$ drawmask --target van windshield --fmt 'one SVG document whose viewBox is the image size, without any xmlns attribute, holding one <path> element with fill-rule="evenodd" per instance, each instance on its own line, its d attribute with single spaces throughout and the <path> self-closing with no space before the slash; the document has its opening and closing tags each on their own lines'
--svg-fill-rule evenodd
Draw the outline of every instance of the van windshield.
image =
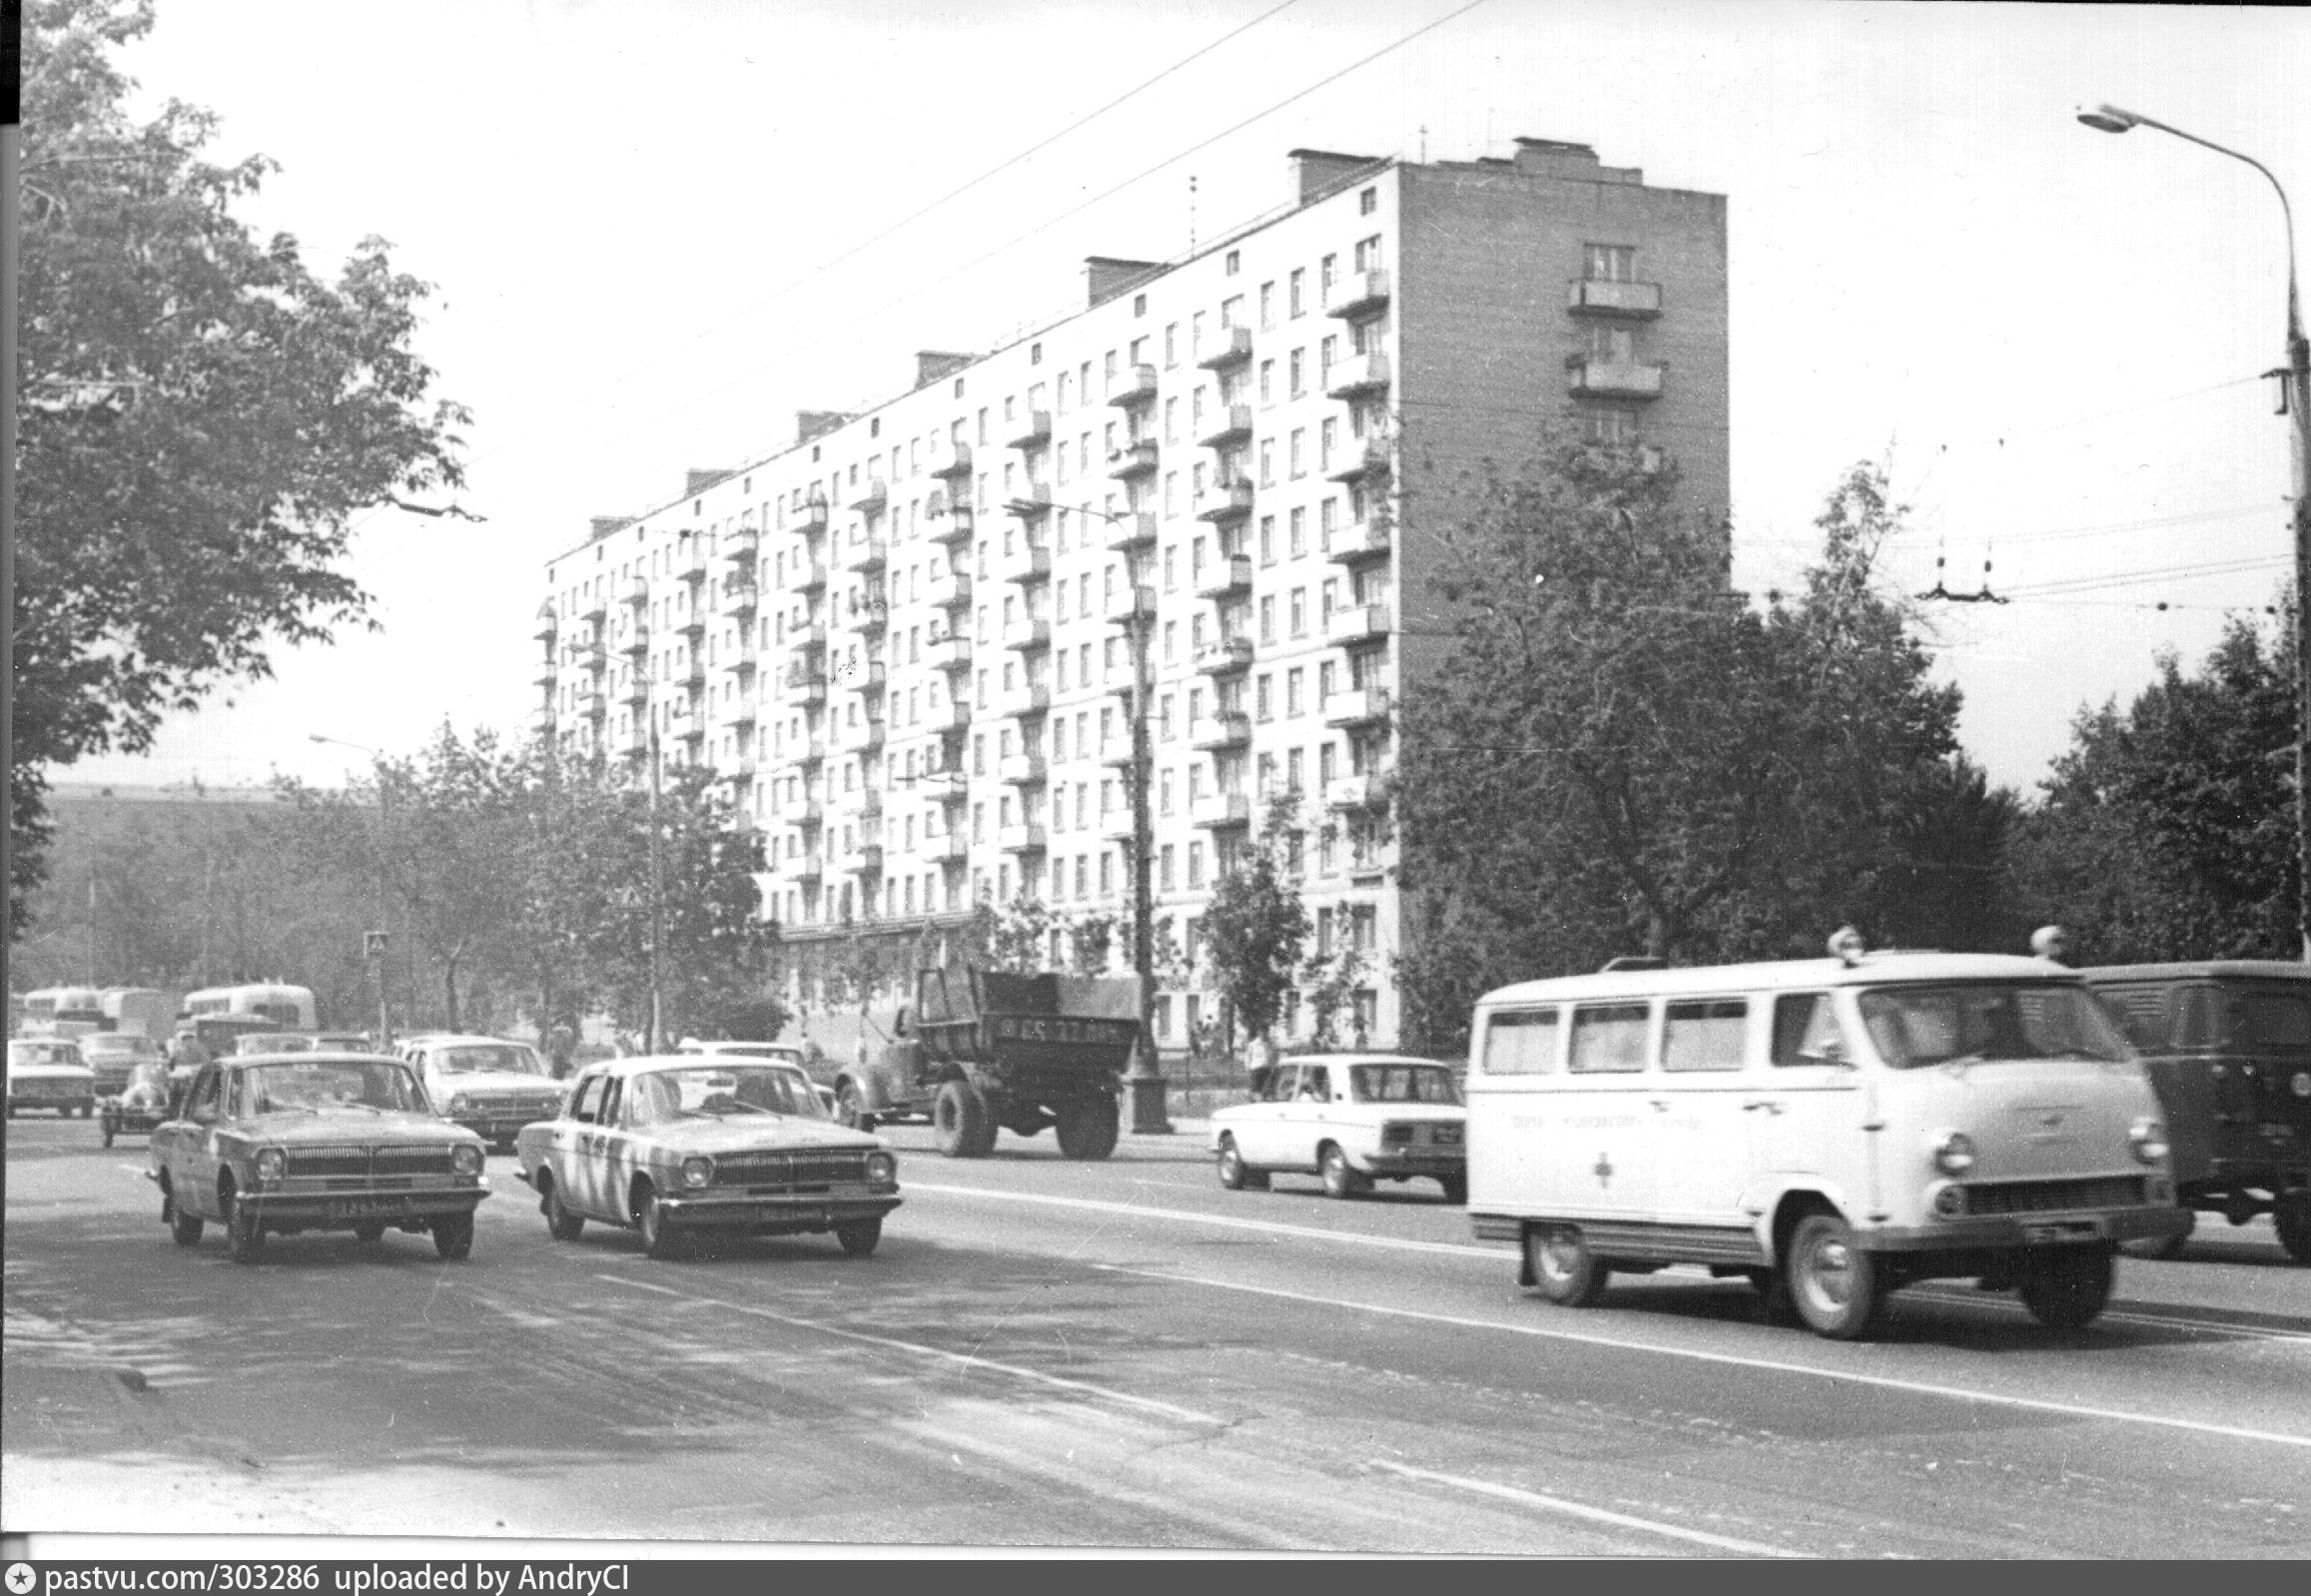
<svg viewBox="0 0 2311 1596">
<path fill-rule="evenodd" d="M 1876 1050 L 1891 1068 L 1906 1069 L 1947 1064 L 2062 1058 L 2124 1061 L 2133 1055 L 2104 1012 L 2084 987 L 2060 982 L 1984 982 L 1927 986 L 1909 986 L 1869 990 L 1860 995 L 1860 1009 Z"/>
</svg>

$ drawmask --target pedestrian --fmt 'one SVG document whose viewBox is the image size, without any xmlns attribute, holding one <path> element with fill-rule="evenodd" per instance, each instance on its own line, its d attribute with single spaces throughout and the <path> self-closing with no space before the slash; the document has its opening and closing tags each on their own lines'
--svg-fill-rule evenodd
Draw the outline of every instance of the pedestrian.
<svg viewBox="0 0 2311 1596">
<path fill-rule="evenodd" d="M 556 1079 L 566 1078 L 570 1074 L 576 1042 L 572 1029 L 565 1023 L 557 1022 L 550 1029 L 547 1039 L 547 1049 L 552 1076 Z"/>
</svg>

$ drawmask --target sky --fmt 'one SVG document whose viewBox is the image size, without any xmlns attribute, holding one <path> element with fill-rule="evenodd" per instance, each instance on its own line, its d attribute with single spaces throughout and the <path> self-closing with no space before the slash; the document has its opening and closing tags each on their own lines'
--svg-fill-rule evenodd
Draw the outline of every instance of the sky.
<svg viewBox="0 0 2311 1596">
<path fill-rule="evenodd" d="M 2271 186 L 2250 167 L 2149 128 L 2114 137 L 2079 125 L 2077 108 L 2109 101 L 2256 157 L 2311 206 L 2311 16 L 2288 8 L 1472 0 L 1170 0 L 1160 5 L 870 0 L 404 0 L 392 5 L 159 0 L 159 26 L 122 58 L 149 108 L 173 96 L 222 116 L 214 159 L 263 152 L 282 167 L 243 214 L 261 230 L 294 232 L 317 267 L 382 234 L 400 268 L 438 286 L 416 343 L 447 396 L 472 407 L 464 521 L 382 510 L 360 519 L 349 562 L 383 630 L 275 653 L 276 675 L 167 722 L 150 757 L 98 757 L 54 773 L 65 783 L 261 785 L 275 770 L 333 785 L 372 750 L 411 753 L 437 728 L 518 730 L 535 699 L 531 628 L 546 558 L 584 540 L 589 515 L 638 513 L 678 495 L 687 467 L 733 466 L 787 446 L 798 408 L 858 408 L 911 387 L 915 350 L 990 350 L 1080 307 L 1085 256 L 1167 259 L 1284 205 L 1290 148 L 1453 160 L 1509 154 L 1518 135 L 1578 141 L 1656 184 L 1729 197 L 1735 582 L 1756 594 L 1793 584 L 1817 545 L 1812 520 L 1847 466 L 1882 461 L 1910 514 L 1882 569 L 1903 591 L 1990 589 L 2010 602 L 1925 605 L 1937 676 L 1962 688 L 1961 742 L 1998 782 L 2033 792 L 2082 707 L 2139 691 L 2163 650 L 2197 660 L 2233 614 L 2260 614 L 2291 575 L 2288 428 L 2261 374 L 2282 362 L 2288 240 Z"/>
</svg>

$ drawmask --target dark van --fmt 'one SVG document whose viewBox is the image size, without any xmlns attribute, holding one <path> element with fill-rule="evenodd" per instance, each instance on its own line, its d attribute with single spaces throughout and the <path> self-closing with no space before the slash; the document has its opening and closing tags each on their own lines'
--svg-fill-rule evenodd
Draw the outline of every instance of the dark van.
<svg viewBox="0 0 2311 1596">
<path fill-rule="evenodd" d="M 2285 1251 L 2298 1262 L 2311 1262 L 2311 966 L 2277 961 L 2211 961 L 2188 963 L 2090 968 L 2077 973 L 2104 998 L 2145 1060 L 2165 1116 L 2180 1203 L 2188 1209 L 2224 1215 L 2234 1226 L 2269 1211 Z M 2165 1245 L 2167 1256 L 2182 1243 L 2178 1235 Z"/>
</svg>

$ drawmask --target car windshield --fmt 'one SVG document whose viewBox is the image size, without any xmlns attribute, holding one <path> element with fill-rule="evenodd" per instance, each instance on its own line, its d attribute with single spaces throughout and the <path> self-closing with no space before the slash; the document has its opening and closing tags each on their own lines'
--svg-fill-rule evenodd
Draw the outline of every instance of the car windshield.
<svg viewBox="0 0 2311 1596">
<path fill-rule="evenodd" d="M 433 1056 L 434 1066 L 443 1074 L 505 1073 L 544 1075 L 544 1070 L 536 1055 L 526 1046 L 515 1044 L 450 1046 L 437 1050 Z"/>
<path fill-rule="evenodd" d="M 632 1124 L 647 1125 L 688 1118 L 769 1114 L 815 1119 L 826 1117 L 814 1089 L 804 1073 L 791 1067 L 752 1063 L 650 1071 L 632 1078 L 627 1088 Z"/>
<path fill-rule="evenodd" d="M 1911 1069 L 1937 1065 L 2060 1058 L 2123 1061 L 2133 1055 L 2101 1007 L 2083 987 L 2057 982 L 1982 982 L 1949 985 L 1885 988 L 1862 993 L 1860 1011 L 1879 1054 L 1894 1069 Z"/>
<path fill-rule="evenodd" d="M 380 1060 L 364 1062 L 318 1060 L 258 1066 L 245 1071 L 243 1100 L 250 1114 L 303 1112 L 317 1114 L 376 1112 L 430 1113 L 410 1071 L 397 1063 Z"/>
<path fill-rule="evenodd" d="M 9 1054 L 9 1064 L 33 1066 L 80 1065 L 81 1056 L 77 1045 L 68 1043 L 12 1044 Z"/>
<path fill-rule="evenodd" d="M 1352 1098 L 1357 1103 L 1459 1105 L 1461 1099 L 1450 1071 L 1440 1066 L 1390 1065 L 1356 1065 L 1349 1070 Z"/>
</svg>

